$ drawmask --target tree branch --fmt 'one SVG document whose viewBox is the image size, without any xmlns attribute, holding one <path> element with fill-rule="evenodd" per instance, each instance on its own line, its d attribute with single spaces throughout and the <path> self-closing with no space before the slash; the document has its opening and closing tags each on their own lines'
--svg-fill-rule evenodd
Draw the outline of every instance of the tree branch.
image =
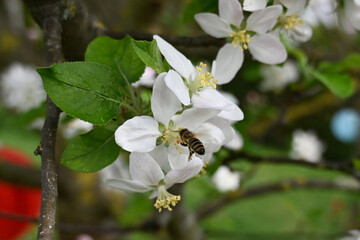
<svg viewBox="0 0 360 240">
<path fill-rule="evenodd" d="M 305 166 L 316 168 L 331 170 L 342 172 L 352 176 L 360 181 L 360 172 L 355 169 L 351 161 L 341 163 L 328 161 L 324 160 L 320 162 L 316 163 L 310 162 L 303 160 L 295 160 L 287 158 L 279 157 L 267 157 L 253 156 L 246 153 L 240 152 L 233 152 L 223 160 L 223 164 L 230 164 L 228 163 L 237 159 L 244 159 L 244 160 L 256 163 L 262 163 L 260 162 L 266 163 L 285 164 L 289 164 Z"/>
<path fill-rule="evenodd" d="M 235 192 L 229 193 L 222 198 L 204 205 L 196 212 L 196 218 L 200 220 L 210 215 L 215 213 L 225 206 L 236 201 L 253 197 L 255 197 L 273 193 L 286 191 L 290 190 L 309 189 L 337 190 L 354 192 L 358 194 L 360 191 L 360 185 L 354 186 L 347 185 L 343 183 L 334 181 L 317 180 L 292 179 L 280 182 L 251 188 L 243 190 L 239 190 Z"/>
<path fill-rule="evenodd" d="M 56 166 L 55 161 L 55 150 L 56 134 L 59 118 L 60 110 L 48 96 L 46 106 L 46 112 L 45 121 L 42 132 L 42 138 L 39 147 L 35 150 L 35 154 L 41 154 L 41 181 L 42 191 L 39 224 L 37 239 L 54 239 L 57 195 L 58 195 Z M 53 1 L 49 0 L 25 0 L 25 4 L 29 7 L 31 14 L 43 29 L 44 33 L 45 53 L 48 66 L 62 61 L 62 54 L 61 35 L 62 31 L 61 18 L 62 20 L 64 6 L 62 5 L 62 1 L 58 0 Z"/>
</svg>

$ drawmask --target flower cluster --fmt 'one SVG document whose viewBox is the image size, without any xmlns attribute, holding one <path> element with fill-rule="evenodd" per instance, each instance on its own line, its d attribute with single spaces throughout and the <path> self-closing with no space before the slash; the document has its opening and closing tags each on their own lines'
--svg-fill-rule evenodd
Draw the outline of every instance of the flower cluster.
<svg viewBox="0 0 360 240">
<path fill-rule="evenodd" d="M 307 0 L 274 0 L 270 6 L 267 0 L 244 0 L 242 6 L 238 0 L 219 0 L 219 15 L 211 13 L 200 13 L 195 15 L 195 20 L 206 33 L 216 38 L 225 38 L 230 41 L 220 48 L 215 59 L 210 66 L 202 62 L 196 66 L 174 47 L 159 36 L 154 36 L 159 50 L 171 67 L 168 72 L 163 72 L 158 75 L 145 73 L 142 80 L 138 84 L 144 84 L 147 75 L 146 87 L 153 85 L 151 101 L 151 115 L 136 116 L 124 122 L 115 132 L 115 142 L 130 154 L 129 168 L 131 179 L 108 178 L 104 181 L 112 187 L 131 192 L 140 192 L 153 191 L 152 197 L 157 197 L 155 207 L 160 211 L 165 208 L 171 210 L 182 197 L 171 194 L 166 190 L 174 184 L 183 182 L 199 174 L 213 155 L 223 146 L 233 149 L 240 148 L 242 144 L 241 136 L 233 129 L 232 124 L 243 119 L 243 113 L 234 100 L 220 91 L 218 86 L 228 83 L 234 78 L 244 61 L 244 51 L 248 50 L 254 59 L 262 63 L 272 65 L 284 63 L 287 58 L 287 52 L 279 36 L 298 42 L 308 41 L 312 35 L 312 30 L 303 19 Z M 268 79 L 262 86 L 263 90 L 279 91 L 288 84 L 297 80 L 298 74 L 296 66 L 289 61 L 281 66 L 269 66 L 262 71 Z M 293 150 L 291 154 L 292 158 L 318 161 L 324 148 L 322 144 L 306 144 L 310 141 L 317 143 L 316 136 L 298 131 L 294 135 Z M 238 185 L 240 176 L 236 175 L 233 186 L 228 189 L 233 189 Z M 299 151 L 309 147 L 308 155 L 304 155 Z"/>
<path fill-rule="evenodd" d="M 124 149 L 130 152 L 129 168 L 131 179 L 108 178 L 104 180 L 109 186 L 126 191 L 137 192 L 155 191 L 150 197 L 158 197 L 154 205 L 160 211 L 165 208 L 171 210 L 182 197 L 170 194 L 167 189 L 177 183 L 182 183 L 204 171 L 205 166 L 212 156 L 216 152 L 224 145 L 233 146 L 241 146 L 239 138 L 232 126 L 232 123 L 243 119 L 243 113 L 236 103 L 218 90 L 217 86 L 231 81 L 237 70 L 224 71 L 227 67 L 227 55 L 221 49 L 212 65 L 211 73 L 208 69 L 207 64 L 201 63 L 196 67 L 181 53 L 159 36 L 154 36 L 160 51 L 172 68 L 167 72 L 159 74 L 154 82 L 151 100 L 151 108 L 153 116 L 136 116 L 124 122 L 115 132 L 116 143 Z"/>
</svg>

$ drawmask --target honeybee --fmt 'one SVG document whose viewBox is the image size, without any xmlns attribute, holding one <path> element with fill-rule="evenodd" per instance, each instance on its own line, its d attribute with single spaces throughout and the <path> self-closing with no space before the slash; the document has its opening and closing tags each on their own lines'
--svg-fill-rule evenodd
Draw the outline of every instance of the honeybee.
<svg viewBox="0 0 360 240">
<path fill-rule="evenodd" d="M 202 142 L 194 136 L 196 135 L 187 129 L 181 129 L 179 133 L 181 141 L 180 144 L 184 146 L 188 146 L 190 154 L 189 155 L 189 159 L 191 159 L 192 155 L 192 154 L 196 153 L 200 155 L 204 155 L 205 153 L 205 148 Z"/>
</svg>

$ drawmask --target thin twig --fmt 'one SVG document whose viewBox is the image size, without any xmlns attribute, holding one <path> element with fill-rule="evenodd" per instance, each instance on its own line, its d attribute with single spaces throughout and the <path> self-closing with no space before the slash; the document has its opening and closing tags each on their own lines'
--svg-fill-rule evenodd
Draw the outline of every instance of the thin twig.
<svg viewBox="0 0 360 240">
<path fill-rule="evenodd" d="M 159 34 L 159 36 L 160 36 L 173 45 L 177 46 L 196 47 L 206 47 L 213 46 L 220 47 L 224 45 L 225 43 L 225 39 L 217 39 L 210 36 L 205 36 L 207 35 L 201 36 L 190 37 L 184 36 L 172 36 Z M 129 35 L 136 40 L 141 40 L 152 41 L 155 34 L 135 32 L 119 32 L 103 31 L 101 34 L 117 39 L 121 39 L 125 37 L 127 35 Z"/>
<path fill-rule="evenodd" d="M 355 169 L 351 161 L 346 161 L 348 162 L 343 161 L 339 162 L 323 160 L 316 163 L 303 160 L 294 160 L 289 158 L 283 157 L 267 157 L 255 156 L 242 152 L 233 152 L 223 160 L 223 164 L 227 164 L 235 160 L 241 159 L 252 162 L 257 163 L 261 162 L 265 163 L 286 164 L 290 164 L 310 167 L 315 168 L 331 170 L 342 172 L 352 176 L 360 180 L 360 172 Z"/>
<path fill-rule="evenodd" d="M 338 190 L 360 193 L 360 185 L 347 185 L 343 183 L 334 181 L 317 180 L 295 179 L 291 179 L 289 180 L 283 181 L 276 183 L 254 187 L 244 190 L 239 190 L 235 192 L 230 193 L 219 199 L 215 201 L 207 203 L 200 208 L 196 213 L 196 218 L 200 220 L 210 215 L 215 213 L 220 210 L 227 205 L 236 201 L 253 197 L 261 196 L 269 194 L 291 190 L 306 189 Z"/>
<path fill-rule="evenodd" d="M 2 162 L 0 158 L 0 180 L 4 180 L 3 181 L 30 187 L 40 187 L 41 183 L 40 176 L 40 170 L 36 169 L 17 165 L 3 161 Z"/>
</svg>

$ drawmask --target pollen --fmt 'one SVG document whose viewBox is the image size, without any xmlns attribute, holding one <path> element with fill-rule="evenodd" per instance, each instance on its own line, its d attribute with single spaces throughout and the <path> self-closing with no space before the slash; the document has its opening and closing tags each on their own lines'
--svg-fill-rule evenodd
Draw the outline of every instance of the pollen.
<svg viewBox="0 0 360 240">
<path fill-rule="evenodd" d="M 162 212 L 162 209 L 167 209 L 170 211 L 172 211 L 172 207 L 175 207 L 177 203 L 181 200 L 181 196 L 179 195 L 174 195 L 168 192 L 165 187 L 164 185 L 159 185 L 158 188 L 158 194 L 157 199 L 154 205 L 155 208 L 158 209 L 159 212 Z"/>
<path fill-rule="evenodd" d="M 207 173 L 206 169 L 209 164 L 209 161 L 205 162 L 201 170 L 197 176 L 198 177 L 202 176 L 200 175 L 205 175 Z"/>
<path fill-rule="evenodd" d="M 285 22 L 284 25 L 285 29 L 290 30 L 288 29 L 295 30 L 296 26 L 302 27 L 303 23 L 303 20 L 299 19 L 298 20 L 299 14 L 292 14 L 292 15 L 285 18 Z"/>
<path fill-rule="evenodd" d="M 212 87 L 215 91 L 216 87 L 216 83 L 218 83 L 218 80 L 214 80 L 214 77 L 210 72 L 206 71 L 206 69 L 207 65 L 202 62 L 200 62 L 200 66 L 197 66 L 196 69 L 197 73 L 198 71 L 198 75 L 197 75 L 201 85 L 201 87 Z"/>
<path fill-rule="evenodd" d="M 246 30 L 239 30 L 241 31 L 234 32 L 229 35 L 230 38 L 233 38 L 232 43 L 235 49 L 239 44 L 241 50 L 243 51 L 247 49 L 248 49 L 248 44 L 250 41 L 250 34 L 246 33 Z"/>
</svg>

